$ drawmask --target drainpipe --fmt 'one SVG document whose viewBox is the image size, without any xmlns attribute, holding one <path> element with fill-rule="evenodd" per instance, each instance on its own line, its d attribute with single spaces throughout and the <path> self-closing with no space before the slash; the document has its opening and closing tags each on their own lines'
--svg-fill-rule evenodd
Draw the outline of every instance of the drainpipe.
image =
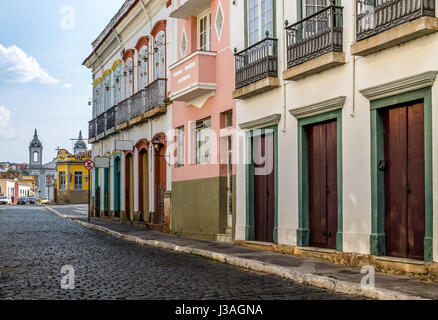
<svg viewBox="0 0 438 320">
<path fill-rule="evenodd" d="M 150 26 L 151 28 L 152 24 L 151 18 L 149 14 L 143 1 L 144 0 L 140 0 L 141 5 L 144 12 L 149 21 Z"/>
<path fill-rule="evenodd" d="M 282 132 L 286 134 L 287 114 L 287 84 L 291 81 L 283 80 L 283 127 Z M 283 55 L 281 63 L 280 63 L 282 67 L 280 70 L 286 70 L 287 68 L 287 38 L 286 33 L 283 28 L 282 30 L 283 36 L 283 41 L 284 45 L 283 46 L 284 50 L 283 51 Z M 285 20 L 285 0 L 283 0 L 282 3 L 282 11 L 281 9 L 282 15 L 282 27 Z"/>
<path fill-rule="evenodd" d="M 356 63 L 357 57 L 353 55 L 352 66 L 352 111 L 350 115 L 353 119 L 355 116 L 356 94 Z M 357 5 L 354 5 L 353 16 L 352 18 L 354 27 L 353 30 L 352 39 L 350 45 L 350 49 L 352 44 L 356 41 L 355 40 L 357 29 L 356 17 L 357 15 Z"/>
</svg>

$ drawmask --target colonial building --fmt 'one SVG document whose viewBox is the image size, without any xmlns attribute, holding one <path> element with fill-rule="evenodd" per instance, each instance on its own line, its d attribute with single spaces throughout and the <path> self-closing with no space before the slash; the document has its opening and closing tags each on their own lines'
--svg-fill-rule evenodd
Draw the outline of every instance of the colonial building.
<svg viewBox="0 0 438 320">
<path fill-rule="evenodd" d="M 50 202 L 54 200 L 54 186 L 47 185 L 46 181 L 49 176 L 52 182 L 56 179 L 56 164 L 55 159 L 49 163 L 43 164 L 43 146 L 41 142 L 38 137 L 37 130 L 35 129 L 34 137 L 30 143 L 29 148 L 29 167 L 30 175 L 36 178 L 35 186 L 36 184 L 36 198 L 48 198 Z"/>
<path fill-rule="evenodd" d="M 79 139 L 75 144 L 75 154 L 73 155 L 64 149 L 59 150 L 57 155 L 56 166 L 57 170 L 56 203 L 63 204 L 75 204 L 88 203 L 88 192 L 89 182 L 88 171 L 84 165 L 87 160 L 91 160 L 91 151 L 86 151 L 81 153 L 77 153 L 78 150 L 83 150 L 83 146 L 86 146 L 80 133 Z"/>
<path fill-rule="evenodd" d="M 173 50 L 176 50 L 176 58 L 170 66 L 171 98 L 173 102 L 172 124 L 176 137 L 176 162 L 173 166 L 172 175 L 172 231 L 180 234 L 221 241 L 232 241 L 233 217 L 235 206 L 234 196 L 235 168 L 233 160 L 235 112 L 235 103 L 232 96 L 234 85 L 234 59 L 230 41 L 231 32 L 230 19 L 232 8 L 231 1 L 218 0 L 206 1 L 184 1 L 178 0 L 173 3 L 170 17 L 175 18 L 177 25 Z"/>
<path fill-rule="evenodd" d="M 109 159 L 109 167 L 93 169 L 92 188 L 93 212 L 97 216 L 148 225 L 159 230 L 171 227 L 168 214 L 165 222 L 165 193 L 171 190 L 171 168 L 165 159 L 168 158 L 166 132 L 172 128 L 171 122 L 172 106 L 168 98 L 169 84 L 168 63 L 174 60 L 175 50 L 170 49 L 168 45 L 176 42 L 175 32 L 176 26 L 169 17 L 171 1 L 161 0 L 127 0 L 100 35 L 92 44 L 93 50 L 89 57 L 84 61 L 84 65 L 91 69 L 93 76 L 93 104 L 92 119 L 89 123 L 89 141 L 92 145 L 92 158 L 105 157 Z"/>
<path fill-rule="evenodd" d="M 246 165 L 239 165 L 237 172 L 237 214 L 236 239 L 246 241 L 253 240 L 300 247 L 328 249 L 334 255 L 338 252 L 356 253 L 431 261 L 438 261 L 438 216 L 433 214 L 438 205 L 433 196 L 433 189 L 438 187 L 437 159 L 438 143 L 432 139 L 438 127 L 438 113 L 432 111 L 437 102 L 438 86 L 435 80 L 438 68 L 435 50 L 438 44 L 438 22 L 436 18 L 436 1 L 411 0 L 362 1 L 339 1 L 293 0 L 287 1 L 247 0 L 236 2 L 236 15 L 232 20 L 233 33 L 236 48 L 236 87 L 234 92 L 239 130 L 247 136 L 238 146 L 247 151 Z M 257 157 L 261 145 L 265 151 L 263 158 Z M 272 167 L 265 171 L 257 170 L 265 166 Z"/>
</svg>

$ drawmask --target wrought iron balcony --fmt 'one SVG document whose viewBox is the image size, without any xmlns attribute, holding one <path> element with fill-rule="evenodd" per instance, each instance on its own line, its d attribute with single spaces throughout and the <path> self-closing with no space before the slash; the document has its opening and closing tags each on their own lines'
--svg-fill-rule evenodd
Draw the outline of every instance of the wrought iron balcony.
<svg viewBox="0 0 438 320">
<path fill-rule="evenodd" d="M 106 131 L 107 131 L 115 127 L 115 121 L 116 111 L 116 107 L 113 107 L 107 111 L 106 114 L 107 114 L 106 119 Z"/>
<path fill-rule="evenodd" d="M 115 123 L 117 127 L 119 125 L 130 120 L 131 100 L 132 99 L 128 98 L 118 104 L 115 119 Z"/>
<path fill-rule="evenodd" d="M 435 17 L 435 0 L 374 0 L 374 4 L 370 4 L 368 0 L 356 0 L 357 10 L 357 27 L 356 42 L 370 37 L 382 32 L 403 24 L 425 16 Z"/>
<path fill-rule="evenodd" d="M 97 133 L 96 131 L 97 136 L 105 132 L 105 113 L 103 113 L 97 117 Z"/>
<path fill-rule="evenodd" d="M 94 120 L 89 121 L 89 139 L 92 139 L 96 137 L 96 119 L 92 119 Z"/>
<path fill-rule="evenodd" d="M 290 26 L 286 27 L 287 43 L 287 55 L 288 69 L 318 57 L 330 52 L 343 52 L 343 7 L 331 5 Z"/>
<path fill-rule="evenodd" d="M 144 91 L 145 99 L 145 112 L 146 112 L 154 108 L 159 106 L 163 106 L 166 104 L 167 94 L 167 79 L 162 78 L 158 78 L 147 86 Z"/>
<path fill-rule="evenodd" d="M 244 50 L 236 53 L 235 54 L 236 84 L 236 89 L 238 89 L 268 77 L 278 77 L 278 66 L 277 43 L 277 39 L 267 37 Z"/>
<path fill-rule="evenodd" d="M 129 120 L 133 118 L 144 114 L 145 110 L 145 97 L 144 90 L 142 90 L 133 95 L 132 98 L 131 110 L 130 113 Z"/>
</svg>

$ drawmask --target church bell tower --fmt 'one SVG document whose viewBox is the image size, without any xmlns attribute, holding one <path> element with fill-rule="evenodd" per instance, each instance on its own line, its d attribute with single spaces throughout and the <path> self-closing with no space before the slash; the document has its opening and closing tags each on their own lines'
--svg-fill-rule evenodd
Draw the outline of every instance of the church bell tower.
<svg viewBox="0 0 438 320">
<path fill-rule="evenodd" d="M 29 148 L 29 161 L 30 169 L 34 169 L 43 167 L 42 166 L 42 153 L 43 149 L 42 144 L 38 137 L 37 131 L 35 128 L 35 131 L 33 139 L 30 143 Z"/>
</svg>

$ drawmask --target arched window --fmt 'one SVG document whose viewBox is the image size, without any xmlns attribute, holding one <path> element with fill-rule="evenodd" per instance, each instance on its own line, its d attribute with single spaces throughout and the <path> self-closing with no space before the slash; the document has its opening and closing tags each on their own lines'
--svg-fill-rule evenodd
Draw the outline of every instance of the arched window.
<svg viewBox="0 0 438 320">
<path fill-rule="evenodd" d="M 118 64 L 115 68 L 113 72 L 114 93 L 114 105 L 116 105 L 121 101 L 122 93 L 122 80 L 121 82 L 122 76 L 122 68 L 121 64 Z"/>
<path fill-rule="evenodd" d="M 139 52 L 138 59 L 138 64 L 139 84 L 139 91 L 148 85 L 148 50 L 147 46 L 143 46 L 140 50 Z"/>
<path fill-rule="evenodd" d="M 103 111 L 102 110 L 102 83 L 103 82 L 99 81 L 95 84 L 94 93 L 94 102 L 95 116 L 96 116 L 100 115 Z"/>
<path fill-rule="evenodd" d="M 125 79 L 125 98 L 130 98 L 133 93 L 133 79 L 134 75 L 133 62 L 133 58 L 128 58 L 125 63 L 125 69 L 124 73 Z"/>
<path fill-rule="evenodd" d="M 165 72 L 166 68 L 165 63 L 165 58 L 166 52 L 165 48 L 166 44 L 165 39 L 165 33 L 164 31 L 160 31 L 155 37 L 154 46 L 155 53 L 154 60 L 155 79 L 161 78 L 165 78 L 166 74 Z"/>
<path fill-rule="evenodd" d="M 111 74 L 109 73 L 107 73 L 104 79 L 104 107 L 105 111 L 111 108 L 111 88 L 112 90 L 111 83 Z"/>
<path fill-rule="evenodd" d="M 39 153 L 35 151 L 33 154 L 33 161 L 34 163 L 38 163 L 39 161 Z"/>
</svg>

